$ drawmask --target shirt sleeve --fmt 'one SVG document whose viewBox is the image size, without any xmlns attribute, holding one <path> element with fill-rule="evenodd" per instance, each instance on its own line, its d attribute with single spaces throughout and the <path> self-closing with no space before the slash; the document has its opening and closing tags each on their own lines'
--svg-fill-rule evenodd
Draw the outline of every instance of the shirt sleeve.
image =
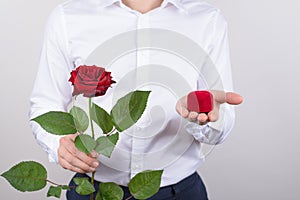
<svg viewBox="0 0 300 200">
<path fill-rule="evenodd" d="M 222 87 L 225 92 L 233 91 L 230 57 L 228 39 L 228 34 L 227 23 L 222 14 L 217 10 L 215 14 L 214 20 L 213 33 L 212 35 L 210 49 L 208 50 L 208 54 L 214 66 L 217 70 L 219 78 L 221 79 Z M 190 121 L 186 126 L 186 131 L 190 134 L 194 136 L 194 138 L 200 142 L 213 145 L 223 142 L 233 128 L 235 117 L 234 107 L 231 105 L 225 103 L 220 105 L 219 114 L 219 120 L 216 122 L 210 122 L 205 125 L 199 125 Z M 202 84 L 198 84 L 198 89 L 204 89 Z"/>
<path fill-rule="evenodd" d="M 62 8 L 59 5 L 51 14 L 48 19 L 45 29 L 39 64 L 38 70 L 36 78 L 30 99 L 30 108 L 29 117 L 32 119 L 40 115 L 50 111 L 65 111 L 72 98 L 72 89 L 70 84 L 68 81 L 73 65 L 69 55 L 67 36 L 64 21 Z M 58 162 L 57 149 L 58 151 L 60 136 L 52 135 L 41 128 L 40 125 L 33 121 L 30 121 L 32 131 L 39 145 L 48 153 L 50 162 Z"/>
</svg>

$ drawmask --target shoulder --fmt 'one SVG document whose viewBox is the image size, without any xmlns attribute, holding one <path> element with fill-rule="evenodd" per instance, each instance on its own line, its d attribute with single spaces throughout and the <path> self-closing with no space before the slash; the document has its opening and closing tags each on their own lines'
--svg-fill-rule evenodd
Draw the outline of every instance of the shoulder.
<svg viewBox="0 0 300 200">
<path fill-rule="evenodd" d="M 94 12 L 97 12 L 97 7 L 99 3 L 99 1 L 95 0 L 68 0 L 64 2 L 58 5 L 58 6 L 64 14 L 68 14 L 72 15 L 77 14 L 75 15 L 86 14 L 88 13 L 91 14 Z"/>
<path fill-rule="evenodd" d="M 208 3 L 204 1 L 200 0 L 181 0 L 181 2 L 188 11 L 190 13 L 200 12 L 211 13 L 219 12 L 219 9 L 211 4 Z"/>
<path fill-rule="evenodd" d="M 193 17 L 198 17 L 207 18 L 211 20 L 211 21 L 215 21 L 217 23 L 222 23 L 226 24 L 226 20 L 220 9 L 211 4 L 206 2 L 202 0 L 181 0 L 182 3 L 188 12 L 188 14 L 192 16 Z"/>
<path fill-rule="evenodd" d="M 92 14 L 92 13 L 97 11 L 97 10 L 96 6 L 97 2 L 96 0 L 67 0 L 57 5 L 52 11 L 48 17 L 47 24 L 52 25 L 56 25 L 62 23 L 68 18 L 65 17 L 70 16 L 78 16 L 87 14 Z"/>
</svg>

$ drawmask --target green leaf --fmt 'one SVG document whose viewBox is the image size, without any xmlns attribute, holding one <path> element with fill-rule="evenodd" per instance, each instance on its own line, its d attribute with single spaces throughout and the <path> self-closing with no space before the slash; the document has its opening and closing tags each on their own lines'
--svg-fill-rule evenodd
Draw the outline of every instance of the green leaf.
<svg viewBox="0 0 300 200">
<path fill-rule="evenodd" d="M 77 132 L 74 122 L 73 117 L 71 114 L 65 112 L 55 111 L 51 111 L 37 117 L 33 119 L 31 119 L 39 124 L 40 124 L 43 129 L 52 134 L 59 135 L 64 135 L 73 134 Z"/>
<path fill-rule="evenodd" d="M 74 119 L 74 123 L 76 128 L 78 132 L 82 133 L 86 131 L 89 125 L 89 120 L 88 116 L 84 110 L 79 107 L 73 106 L 71 110 L 70 109 L 70 114 L 72 115 Z"/>
<path fill-rule="evenodd" d="M 96 195 L 95 200 L 103 200 L 102 196 L 99 190 L 98 191 Z"/>
<path fill-rule="evenodd" d="M 53 187 L 55 186 L 50 186 L 50 187 L 47 193 L 47 197 L 51 197 L 52 196 L 58 198 L 62 197 L 61 196 L 62 188 L 61 186 Z"/>
<path fill-rule="evenodd" d="M 97 147 L 96 145 L 95 151 L 99 153 L 100 154 L 104 155 L 108 157 L 110 157 L 114 149 L 119 138 L 119 133 L 115 133 L 115 134 L 108 136 L 103 136 L 99 137 L 96 141 L 97 143 Z"/>
<path fill-rule="evenodd" d="M 111 116 L 116 127 L 118 131 L 123 131 L 127 129 L 137 122 L 138 120 L 142 115 L 146 107 L 148 98 L 150 93 L 150 91 L 135 91 L 129 93 L 123 97 L 119 99 L 112 109 L 111 112 Z"/>
<path fill-rule="evenodd" d="M 32 161 L 28 161 L 26 162 L 22 162 L 14 166 L 10 169 L 2 174 L 1 176 L 3 177 L 16 189 L 23 192 L 28 191 L 36 191 L 41 189 L 45 187 L 46 186 L 47 172 L 45 168 L 39 163 Z"/>
<path fill-rule="evenodd" d="M 75 146 L 81 151 L 87 154 L 88 154 L 95 148 L 97 144 L 95 140 L 89 135 L 83 134 L 78 135 L 75 139 Z"/>
<path fill-rule="evenodd" d="M 92 105 L 92 109 L 91 116 L 92 120 L 102 129 L 103 133 L 109 133 L 113 128 L 113 123 L 111 117 L 104 109 L 93 103 Z"/>
<path fill-rule="evenodd" d="M 95 192 L 95 188 L 94 187 L 88 179 L 89 178 L 75 178 L 73 179 L 76 184 L 77 184 L 76 191 L 78 194 L 83 195 L 88 195 L 94 192 Z"/>
<path fill-rule="evenodd" d="M 70 190 L 70 187 L 67 185 L 62 185 L 61 188 L 62 186 L 62 190 Z"/>
<path fill-rule="evenodd" d="M 146 199 L 152 196 L 156 193 L 157 193 L 160 187 L 162 172 L 163 174 L 163 170 L 156 170 L 150 171 L 152 170 L 149 170 L 139 173 L 133 177 L 129 183 L 129 189 L 131 194 L 137 199 Z"/>
<path fill-rule="evenodd" d="M 99 186 L 99 190 L 96 196 L 96 200 L 122 200 L 124 195 L 124 193 L 121 187 L 114 183 L 110 182 L 105 182 L 107 183 L 100 183 Z"/>
</svg>

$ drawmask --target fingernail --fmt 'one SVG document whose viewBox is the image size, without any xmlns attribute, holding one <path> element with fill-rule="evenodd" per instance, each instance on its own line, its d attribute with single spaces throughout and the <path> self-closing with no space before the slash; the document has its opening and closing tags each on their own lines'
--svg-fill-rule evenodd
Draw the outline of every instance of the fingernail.
<svg viewBox="0 0 300 200">
<path fill-rule="evenodd" d="M 96 167 L 94 168 L 98 167 L 99 163 L 97 162 L 93 162 L 93 167 Z"/>
<path fill-rule="evenodd" d="M 98 153 L 96 151 L 92 151 L 90 154 L 92 157 L 97 158 L 98 157 Z"/>
</svg>

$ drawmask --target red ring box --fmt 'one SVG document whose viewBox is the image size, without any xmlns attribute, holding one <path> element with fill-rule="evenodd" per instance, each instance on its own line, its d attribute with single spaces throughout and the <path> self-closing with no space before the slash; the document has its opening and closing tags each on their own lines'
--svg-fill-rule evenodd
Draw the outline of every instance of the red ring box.
<svg viewBox="0 0 300 200">
<path fill-rule="evenodd" d="M 210 112 L 213 108 L 213 96 L 209 91 L 203 90 L 199 90 L 201 91 L 194 91 L 189 93 L 187 97 L 187 109 L 190 111 L 194 111 L 200 113 L 206 113 Z"/>
</svg>

